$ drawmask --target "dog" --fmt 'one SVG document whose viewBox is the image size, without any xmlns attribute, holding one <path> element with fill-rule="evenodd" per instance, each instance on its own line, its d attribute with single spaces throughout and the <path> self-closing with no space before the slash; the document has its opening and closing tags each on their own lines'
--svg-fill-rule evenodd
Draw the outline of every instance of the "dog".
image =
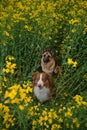
<svg viewBox="0 0 87 130">
<path fill-rule="evenodd" d="M 42 72 L 43 73 L 38 72 L 34 72 L 33 77 L 33 90 L 34 94 L 36 97 L 40 102 L 41 103 L 46 102 L 44 101 L 49 100 L 53 98 L 55 94 L 56 90 L 54 84 L 54 82 L 52 76 L 46 73 Z"/>
<path fill-rule="evenodd" d="M 49 50 L 48 51 L 45 47 L 42 52 L 41 65 L 43 73 L 44 72 L 52 75 L 53 73 L 53 72 L 59 75 L 58 76 L 59 78 L 61 74 L 61 70 L 59 66 L 57 65 L 53 56 L 54 52 L 54 49 Z"/>
</svg>

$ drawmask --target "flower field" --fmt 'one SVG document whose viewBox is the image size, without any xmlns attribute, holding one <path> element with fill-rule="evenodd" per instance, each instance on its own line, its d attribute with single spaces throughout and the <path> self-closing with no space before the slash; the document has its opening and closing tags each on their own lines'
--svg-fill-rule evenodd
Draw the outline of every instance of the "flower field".
<svg viewBox="0 0 87 130">
<path fill-rule="evenodd" d="M 0 3 L 0 130 L 72 130 L 87 130 L 87 1 L 85 0 L 32 0 L 1 0 Z M 32 88 L 32 76 L 33 72 L 37 71 L 41 71 L 41 66 L 40 59 L 41 61 L 42 51 L 43 47 L 56 49 L 55 50 L 54 56 L 58 65 L 60 66 L 62 71 L 62 75 L 58 78 L 55 74 L 53 76 L 55 84 L 56 90 L 56 96 L 54 100 L 48 101 L 41 105 L 38 100 L 34 96 Z"/>
</svg>

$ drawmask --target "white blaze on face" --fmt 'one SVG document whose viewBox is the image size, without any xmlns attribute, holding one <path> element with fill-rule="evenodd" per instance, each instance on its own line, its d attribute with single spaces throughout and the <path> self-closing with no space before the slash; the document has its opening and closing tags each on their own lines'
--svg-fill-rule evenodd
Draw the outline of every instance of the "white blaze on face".
<svg viewBox="0 0 87 130">
<path fill-rule="evenodd" d="M 42 78 L 42 74 L 40 74 L 40 78 L 37 84 L 43 86 L 44 84 Z"/>
</svg>

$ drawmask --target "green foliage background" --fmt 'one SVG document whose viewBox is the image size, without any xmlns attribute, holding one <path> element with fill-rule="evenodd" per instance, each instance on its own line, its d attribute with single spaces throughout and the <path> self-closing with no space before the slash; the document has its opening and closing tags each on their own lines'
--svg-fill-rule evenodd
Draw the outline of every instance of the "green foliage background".
<svg viewBox="0 0 87 130">
<path fill-rule="evenodd" d="M 10 0 L 8 2 L 6 1 L 1 1 L 1 38 L 0 46 L 1 50 L 1 62 L 0 67 L 1 69 L 4 65 L 4 60 L 7 55 L 12 55 L 16 58 L 17 68 L 17 72 L 18 78 L 24 78 L 31 77 L 32 73 L 40 68 L 40 61 L 42 52 L 42 48 L 45 46 L 48 48 L 55 48 L 55 56 L 58 64 L 60 65 L 64 72 L 62 78 L 62 80 L 58 81 L 58 83 L 62 82 L 64 83 L 60 86 L 64 88 L 67 86 L 70 90 L 70 92 L 72 87 L 74 89 L 72 90 L 77 90 L 81 91 L 85 89 L 86 80 L 83 76 L 87 75 L 87 71 L 86 67 L 87 63 L 86 57 L 87 57 L 87 24 L 87 17 L 86 19 L 87 8 L 86 1 L 73 1 L 75 0 L 67 1 L 69 0 L 60 1 L 60 0 L 55 2 L 54 0 L 48 1 L 34 1 L 36 0 L 30 1 L 17 1 L 15 0 L 11 2 Z M 77 67 L 73 68 L 67 64 L 67 58 L 71 58 L 78 63 Z"/>
<path fill-rule="evenodd" d="M 87 12 L 87 1 L 85 0 L 57 0 L 59 1 L 53 0 L 19 0 L 21 1 L 15 0 L 1 0 L 0 3 L 0 92 L 2 89 L 2 85 L 3 77 L 6 76 L 9 78 L 9 82 L 6 84 L 8 87 L 14 84 L 15 83 L 23 83 L 24 80 L 28 80 L 32 81 L 32 75 L 34 71 L 41 71 L 41 66 L 40 61 L 42 53 L 42 50 L 44 46 L 48 48 L 49 49 L 54 48 L 55 52 L 54 56 L 56 60 L 56 61 L 60 66 L 62 70 L 62 75 L 59 79 L 54 74 L 55 85 L 57 89 L 56 96 L 58 99 L 63 91 L 67 91 L 69 95 L 70 96 L 83 93 L 87 91 L 87 16 L 86 18 Z M 14 75 L 7 76 L 9 75 L 2 72 L 2 71 L 5 66 L 6 62 L 5 60 L 7 56 L 11 55 L 15 57 L 14 63 L 15 62 L 17 67 L 15 71 Z M 77 64 L 74 68 L 72 64 L 68 63 L 68 59 L 72 59 L 73 63 L 77 62 Z M 1 101 L 4 102 L 2 98 L 6 90 L 6 88 L 4 89 L 1 97 Z M 87 95 L 85 94 L 84 98 Z"/>
</svg>

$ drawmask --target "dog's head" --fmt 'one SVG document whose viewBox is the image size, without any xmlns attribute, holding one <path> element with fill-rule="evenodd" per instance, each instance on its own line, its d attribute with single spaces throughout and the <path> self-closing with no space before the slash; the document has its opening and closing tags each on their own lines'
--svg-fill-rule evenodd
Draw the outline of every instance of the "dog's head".
<svg viewBox="0 0 87 130">
<path fill-rule="evenodd" d="M 34 86 L 38 86 L 41 90 L 44 86 L 49 88 L 50 84 L 49 86 L 49 75 L 43 72 L 44 73 L 35 72 L 33 75 L 33 82 Z"/>
<path fill-rule="evenodd" d="M 42 57 L 43 61 L 45 64 L 49 62 L 50 62 L 50 61 L 52 58 L 54 53 L 54 49 L 48 50 L 45 48 L 43 48 Z"/>
</svg>

